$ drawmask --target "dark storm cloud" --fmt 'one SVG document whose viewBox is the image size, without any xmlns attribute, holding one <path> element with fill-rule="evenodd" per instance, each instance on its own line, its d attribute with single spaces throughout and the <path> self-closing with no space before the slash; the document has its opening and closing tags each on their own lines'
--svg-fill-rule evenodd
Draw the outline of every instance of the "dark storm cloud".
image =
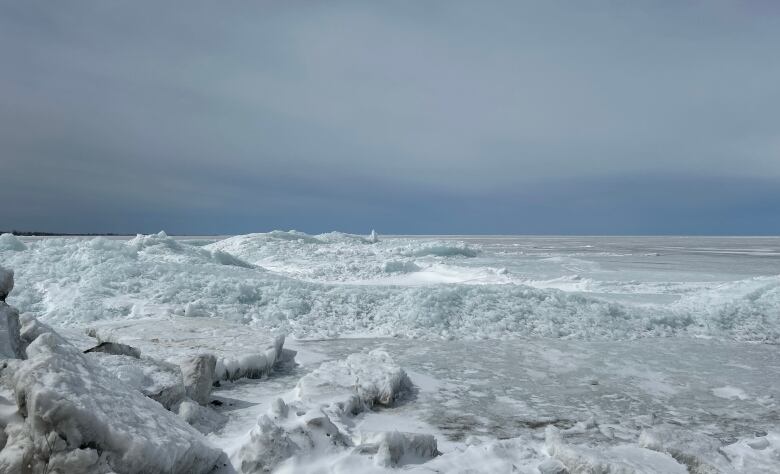
<svg viewBox="0 0 780 474">
<path fill-rule="evenodd" d="M 466 2 L 327 2 L 184 3 L 100 1 L 71 3 L 7 2 L 0 5 L 0 202 L 0 228 L 78 231 L 242 232 L 280 227 L 308 230 L 367 230 L 371 225 L 390 232 L 780 233 L 780 73 L 780 13 L 771 2 Z"/>
</svg>

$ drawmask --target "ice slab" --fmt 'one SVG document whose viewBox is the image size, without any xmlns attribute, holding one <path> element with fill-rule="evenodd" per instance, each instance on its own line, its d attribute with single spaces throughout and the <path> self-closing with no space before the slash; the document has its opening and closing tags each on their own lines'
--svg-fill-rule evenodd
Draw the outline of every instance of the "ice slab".
<svg viewBox="0 0 780 474">
<path fill-rule="evenodd" d="M 97 364 L 127 385 L 139 391 L 150 398 L 158 402 L 167 409 L 170 410 L 179 404 L 185 397 L 185 389 L 182 378 L 182 374 L 178 366 L 168 363 L 147 358 L 137 358 L 125 355 L 117 355 L 100 352 L 93 352 L 86 354 L 87 359 L 93 360 Z"/>
<path fill-rule="evenodd" d="M 568 472 L 607 473 L 635 473 L 639 472 L 649 474 L 687 474 L 688 470 L 685 465 L 678 462 L 670 455 L 635 445 L 623 444 L 615 446 L 599 446 L 595 447 L 569 444 L 565 441 L 563 432 L 549 424 L 546 429 L 546 438 L 545 442 L 548 453 L 563 464 Z"/>
<path fill-rule="evenodd" d="M 274 335 L 267 331 L 255 330 L 244 325 L 238 325 L 216 318 L 190 318 L 178 316 L 96 323 L 90 326 L 89 333 L 102 342 L 119 342 L 139 349 L 142 355 L 188 367 L 205 354 L 213 354 L 216 359 L 213 380 L 234 380 L 245 377 L 250 378 L 258 378 L 270 374 L 275 364 L 288 360 L 295 355 L 283 351 L 284 335 Z"/>
<path fill-rule="evenodd" d="M 200 354 L 181 363 L 180 365 L 183 381 L 187 396 L 198 403 L 203 405 L 209 402 L 211 392 L 213 383 L 216 379 L 216 374 L 217 358 L 212 354 Z"/>
<path fill-rule="evenodd" d="M 12 361 L 2 374 L 3 382 L 13 386 L 19 417 L 7 425 L 8 440 L 0 455 L 0 471 L 5 472 L 85 472 L 102 473 L 112 471 L 126 473 L 159 472 L 182 473 L 205 473 L 212 470 L 222 455 L 221 451 L 214 448 L 194 429 L 176 415 L 122 382 L 49 328 L 30 317 L 23 317 L 22 336 L 29 343 L 26 348 L 27 360 Z"/>
<path fill-rule="evenodd" d="M 20 328 L 19 315 L 17 310 L 4 302 L 0 300 L 0 359 L 7 358 L 19 358 L 24 356 L 22 348 L 22 342 L 20 338 Z"/>
<path fill-rule="evenodd" d="M 6 297 L 12 290 L 14 286 L 14 274 L 13 270 L 7 269 L 1 266 L 0 267 L 0 301 L 5 301 Z"/>
</svg>

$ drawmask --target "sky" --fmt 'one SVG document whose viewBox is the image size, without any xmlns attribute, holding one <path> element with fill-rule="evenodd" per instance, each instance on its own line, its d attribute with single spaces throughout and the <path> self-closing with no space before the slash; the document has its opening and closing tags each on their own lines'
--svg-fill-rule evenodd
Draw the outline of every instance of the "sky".
<svg viewBox="0 0 780 474">
<path fill-rule="evenodd" d="M 0 229 L 72 232 L 227 234 L 292 229 L 315 233 L 329 231 L 430 234 L 669 234 L 780 235 L 780 3 L 771 1 L 450 1 L 206 2 L 112 1 L 50 2 L 0 2 Z"/>
</svg>

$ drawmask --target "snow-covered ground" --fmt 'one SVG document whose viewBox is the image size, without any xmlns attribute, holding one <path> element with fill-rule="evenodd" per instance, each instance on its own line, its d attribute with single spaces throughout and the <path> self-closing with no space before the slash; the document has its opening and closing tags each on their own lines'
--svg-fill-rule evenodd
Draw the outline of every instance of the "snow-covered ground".
<svg viewBox="0 0 780 474">
<path fill-rule="evenodd" d="M 185 472 L 194 461 L 219 472 L 387 472 L 627 472 L 780 472 L 780 238 L 378 237 L 277 231 L 224 238 L 172 238 L 163 233 L 129 239 L 0 237 L 0 265 L 16 272 L 3 317 L 18 308 L 26 360 L 8 362 L 0 377 L 3 384 L 0 467 L 12 466 L 22 452 L 34 453 L 40 466 L 75 466 L 87 472 L 155 472 L 178 463 Z M 105 431 L 100 415 L 66 428 L 67 416 L 80 417 L 77 399 L 87 396 L 81 388 L 52 397 L 46 376 L 65 387 L 71 372 L 104 385 L 114 379 L 117 385 L 95 393 L 93 405 L 108 413 L 108 404 L 132 396 L 122 422 L 136 424 L 145 417 L 172 416 L 186 433 L 169 455 L 149 451 L 149 466 L 121 457 L 152 448 L 143 444 L 122 447 L 123 432 L 146 436 L 136 427 Z M 164 444 L 175 421 L 165 429 L 146 426 Z M 0 329 L 0 348 L 14 328 L 8 324 Z M 87 440 L 74 446 L 73 433 L 88 430 Z M 52 327 L 43 331 L 32 317 Z"/>
</svg>

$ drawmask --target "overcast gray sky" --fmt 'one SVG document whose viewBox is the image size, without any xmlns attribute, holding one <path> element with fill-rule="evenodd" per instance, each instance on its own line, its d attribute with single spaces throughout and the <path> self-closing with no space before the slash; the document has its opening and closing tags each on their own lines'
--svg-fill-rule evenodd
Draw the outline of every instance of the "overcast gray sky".
<svg viewBox="0 0 780 474">
<path fill-rule="evenodd" d="M 208 2 L 87 1 L 79 2 L 2 1 L 0 16 L 0 229 L 88 232 L 232 233 L 290 228 L 313 232 L 332 230 L 410 233 L 780 234 L 780 3 L 771 1 L 569 1 L 462 2 L 425 0 L 404 2 Z"/>
</svg>

